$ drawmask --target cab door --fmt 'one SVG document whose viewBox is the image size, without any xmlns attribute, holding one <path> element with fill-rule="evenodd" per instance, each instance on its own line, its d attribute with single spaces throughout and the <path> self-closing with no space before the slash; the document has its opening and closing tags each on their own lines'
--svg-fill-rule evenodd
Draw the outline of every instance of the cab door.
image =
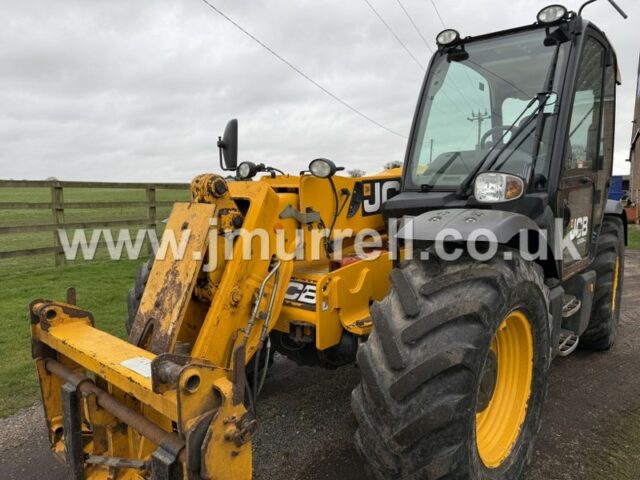
<svg viewBox="0 0 640 480">
<path fill-rule="evenodd" d="M 607 51 L 603 43 L 594 36 L 590 35 L 585 38 L 574 89 L 569 126 L 566 133 L 564 157 L 558 195 L 558 209 L 563 221 L 563 233 L 565 241 L 570 241 L 575 248 L 564 248 L 562 256 L 564 278 L 588 263 L 594 234 L 596 230 L 594 223 L 596 211 L 601 199 L 595 196 L 598 189 L 601 166 L 599 155 L 602 123 L 603 83 Z"/>
</svg>

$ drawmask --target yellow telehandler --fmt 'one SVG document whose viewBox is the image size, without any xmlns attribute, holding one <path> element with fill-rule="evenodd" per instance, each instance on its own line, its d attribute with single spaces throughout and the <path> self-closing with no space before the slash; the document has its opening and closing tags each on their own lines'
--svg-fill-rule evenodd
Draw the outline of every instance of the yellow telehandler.
<svg viewBox="0 0 640 480">
<path fill-rule="evenodd" d="M 94 328 L 92 315 L 71 304 L 36 300 L 31 305 L 34 347 L 52 445 L 78 473 L 78 477 L 106 474 L 111 469 L 119 473 L 164 469 L 166 473 L 181 466 L 201 478 L 249 478 L 251 474 L 251 436 L 257 424 L 250 410 L 276 349 L 301 362 L 334 368 L 355 361 L 358 343 L 372 331 L 369 304 L 386 296 L 391 253 L 381 244 L 368 250 L 365 260 L 356 255 L 355 232 L 384 233 L 385 226 L 380 211 L 384 199 L 400 191 L 400 169 L 364 178 L 333 177 L 329 180 L 311 175 L 266 177 L 258 181 L 228 181 L 215 174 L 197 176 L 191 184 L 192 202 L 175 204 L 163 236 L 174 235 L 183 248 L 141 266 L 136 285 L 129 293 L 128 343 Z M 228 145 L 235 144 L 236 121 L 231 122 L 221 146 L 229 158 Z M 244 163 L 237 168 L 247 178 L 265 167 Z M 311 169 L 336 168 L 322 158 Z M 336 232 L 342 232 L 340 252 L 326 253 L 336 246 Z M 332 230 L 330 247 L 323 231 Z M 316 247 L 300 249 L 305 242 Z"/>
<path fill-rule="evenodd" d="M 453 29 L 441 32 L 421 91 L 403 167 L 367 177 L 347 178 L 332 161 L 319 157 L 297 176 L 261 164 L 237 163 L 238 123 L 232 119 L 219 142 L 221 170 L 234 173 L 229 177 L 206 173 L 191 182 L 191 201 L 174 205 L 156 256 L 142 266 L 128 297 L 127 342 L 96 329 L 92 314 L 77 306 L 71 291 L 66 302 L 37 299 L 30 304 L 32 345 L 52 451 L 67 465 L 72 479 L 250 479 L 252 475 L 252 436 L 259 424 L 254 411 L 275 351 L 301 364 L 335 368 L 357 362 L 363 378 L 351 397 L 358 426 L 354 441 L 373 479 L 517 479 L 523 473 L 538 429 L 551 359 L 583 347 L 606 351 L 613 344 L 619 319 L 627 222 L 621 205 L 606 199 L 612 168 L 616 84 L 619 79 L 616 56 L 603 32 L 578 13 L 555 4 L 540 11 L 534 24 L 466 39 Z"/>
</svg>

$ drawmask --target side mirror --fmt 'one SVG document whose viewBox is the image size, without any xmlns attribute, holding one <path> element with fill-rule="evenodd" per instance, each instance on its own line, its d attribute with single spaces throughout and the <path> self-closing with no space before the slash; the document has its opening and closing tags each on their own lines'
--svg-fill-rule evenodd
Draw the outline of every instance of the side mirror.
<svg viewBox="0 0 640 480">
<path fill-rule="evenodd" d="M 217 144 L 220 154 L 220 165 L 222 170 L 227 171 L 232 171 L 236 169 L 237 165 L 238 141 L 238 123 L 237 119 L 232 119 L 227 124 L 224 132 L 223 137 L 219 137 Z"/>
</svg>

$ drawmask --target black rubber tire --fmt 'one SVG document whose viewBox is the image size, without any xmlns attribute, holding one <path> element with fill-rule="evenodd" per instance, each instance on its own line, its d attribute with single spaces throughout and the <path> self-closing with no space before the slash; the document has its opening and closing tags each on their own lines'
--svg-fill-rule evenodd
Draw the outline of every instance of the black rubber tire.
<svg viewBox="0 0 640 480">
<path fill-rule="evenodd" d="M 134 286 L 128 290 L 127 300 L 128 314 L 125 320 L 125 327 L 128 336 L 130 332 L 137 313 L 144 290 L 146 286 L 154 259 L 153 255 L 152 257 L 141 265 L 138 269 Z"/>
<path fill-rule="evenodd" d="M 624 274 L 624 260 L 625 250 L 623 221 L 620 217 L 605 216 L 602 225 L 597 247 L 596 257 L 590 268 L 596 270 L 597 278 L 589 326 L 580 338 L 580 346 L 594 350 L 609 350 L 614 342 L 618 328 L 621 306 L 622 291 Z M 618 285 L 616 296 L 616 307 L 614 312 L 612 305 L 616 258 L 619 258 Z"/>
<path fill-rule="evenodd" d="M 505 261 L 502 249 L 494 259 L 483 263 L 472 260 L 466 255 L 454 262 L 410 260 L 392 271 L 390 292 L 384 300 L 372 306 L 373 332 L 357 353 L 363 381 L 352 392 L 352 407 L 359 426 L 355 436 L 356 447 L 366 464 L 371 476 L 378 479 L 517 479 L 530 458 L 534 440 L 540 425 L 540 414 L 547 390 L 547 375 L 551 357 L 549 322 L 549 295 L 541 268 L 534 263 L 523 261 L 514 251 L 508 250 L 513 260 Z M 528 408 L 521 432 L 510 454 L 499 467 L 489 470 L 480 459 L 476 444 L 475 414 L 480 376 L 495 334 L 503 318 L 516 308 L 525 311 L 531 325 L 534 344 L 533 378 Z"/>
</svg>

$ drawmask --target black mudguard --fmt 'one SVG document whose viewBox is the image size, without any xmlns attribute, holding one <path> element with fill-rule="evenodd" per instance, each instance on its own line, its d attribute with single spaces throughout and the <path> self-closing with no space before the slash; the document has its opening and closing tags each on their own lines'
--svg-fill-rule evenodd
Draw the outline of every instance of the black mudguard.
<svg viewBox="0 0 640 480">
<path fill-rule="evenodd" d="M 499 244 L 506 244 L 523 230 L 540 232 L 539 226 L 528 217 L 521 214 L 507 211 L 474 209 L 442 209 L 428 212 L 406 220 L 403 226 L 398 233 L 398 238 L 408 240 L 412 239 L 418 241 L 434 241 L 438 238 L 438 234 L 445 229 L 453 229 L 460 234 L 459 241 L 465 241 L 469 239 L 471 234 L 479 229 L 486 229 L 493 232 Z"/>
</svg>

